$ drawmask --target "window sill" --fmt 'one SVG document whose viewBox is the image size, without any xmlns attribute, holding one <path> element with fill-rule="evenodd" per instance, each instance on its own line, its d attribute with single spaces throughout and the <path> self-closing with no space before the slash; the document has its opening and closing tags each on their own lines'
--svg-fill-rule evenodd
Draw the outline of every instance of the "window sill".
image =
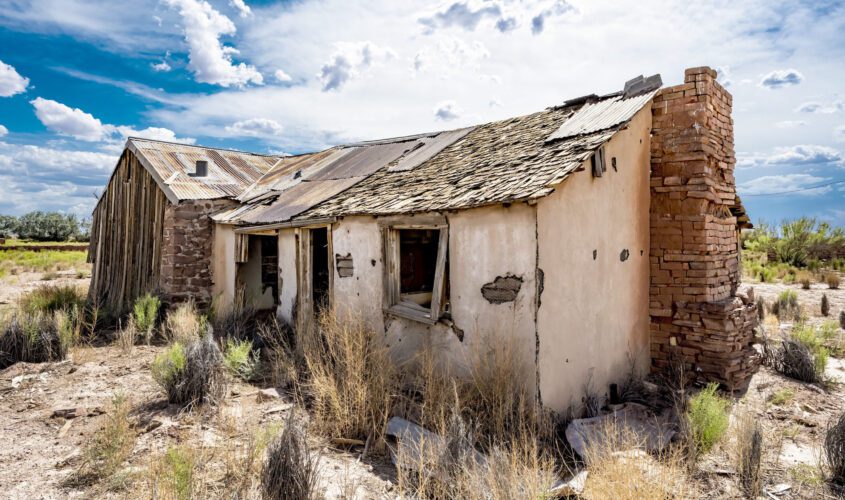
<svg viewBox="0 0 845 500">
<path fill-rule="evenodd" d="M 432 325 L 436 323 L 437 321 L 431 318 L 431 310 L 415 304 L 407 302 L 403 302 L 384 309 L 385 312 L 392 315 Z"/>
</svg>

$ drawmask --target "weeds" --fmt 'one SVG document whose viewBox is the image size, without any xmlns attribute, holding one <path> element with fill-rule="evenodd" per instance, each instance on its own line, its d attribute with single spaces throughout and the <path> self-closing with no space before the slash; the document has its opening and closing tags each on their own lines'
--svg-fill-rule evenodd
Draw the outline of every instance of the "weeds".
<svg viewBox="0 0 845 500">
<path fill-rule="evenodd" d="M 0 336 L 0 370 L 20 361 L 35 363 L 57 361 L 66 359 L 69 347 L 75 342 L 74 329 L 71 325 L 68 313 L 58 310 L 55 314 L 35 313 L 34 314 L 17 312 L 7 321 Z"/>
<path fill-rule="evenodd" d="M 294 412 L 291 412 L 279 437 L 271 443 L 267 451 L 267 457 L 261 475 L 261 488 L 264 500 L 307 500 L 321 498 L 318 489 L 318 467 L 319 455 L 309 449 L 306 432 L 295 419 Z"/>
<path fill-rule="evenodd" d="M 297 357 L 289 339 L 293 339 L 293 334 L 290 328 L 274 319 L 272 322 L 259 325 L 259 338 L 264 347 L 263 354 L 259 361 L 257 369 L 261 377 L 277 387 L 287 387 L 295 383 L 298 379 Z"/>
<path fill-rule="evenodd" d="M 693 439 L 698 453 L 702 454 L 708 452 L 721 438 L 728 427 L 728 410 L 730 402 L 717 394 L 718 384 L 711 383 L 690 399 L 687 414 Z"/>
<path fill-rule="evenodd" d="M 245 381 L 251 380 L 254 376 L 258 360 L 257 355 L 257 351 L 253 351 L 252 346 L 252 342 L 248 340 L 237 340 L 227 339 L 223 362 L 230 374 Z"/>
<path fill-rule="evenodd" d="M 797 293 L 793 290 L 785 290 L 779 295 L 777 300 L 772 304 L 772 311 L 780 320 L 789 319 L 800 320 L 801 316 L 801 309 L 798 300 Z"/>
<path fill-rule="evenodd" d="M 205 403 L 216 403 L 224 397 L 226 392 L 226 381 L 222 354 L 210 335 L 197 339 L 185 346 L 178 342 L 172 345 L 168 350 L 156 357 L 151 368 L 153 379 L 167 392 L 168 402 L 188 407 Z"/>
<path fill-rule="evenodd" d="M 78 472 L 72 477 L 71 482 L 78 484 L 84 484 L 114 477 L 123 463 L 130 455 L 134 447 L 136 439 L 136 433 L 129 419 L 129 405 L 127 399 L 121 394 L 116 394 L 112 400 L 112 409 L 107 415 L 105 423 L 93 436 L 83 452 L 84 461 Z"/>
<path fill-rule="evenodd" d="M 187 500 L 204 497 L 201 484 L 197 477 L 201 458 L 196 450 L 183 445 L 169 448 L 166 452 L 153 461 L 149 471 L 149 481 L 154 498 L 165 498 L 179 500 Z"/>
<path fill-rule="evenodd" d="M 124 354 L 128 355 L 131 354 L 132 350 L 136 343 L 138 338 L 138 329 L 136 325 L 136 321 L 134 317 L 130 315 L 125 325 L 116 333 L 116 340 L 118 345 Z"/>
<path fill-rule="evenodd" d="M 133 316 L 135 325 L 147 344 L 151 343 L 153 331 L 157 323 L 161 303 L 158 297 L 148 293 L 136 300 L 133 306 Z"/>
<path fill-rule="evenodd" d="M 782 406 L 791 402 L 794 398 L 795 394 L 795 390 L 790 388 L 783 388 L 772 394 L 767 400 L 772 404 L 778 406 Z"/>
</svg>

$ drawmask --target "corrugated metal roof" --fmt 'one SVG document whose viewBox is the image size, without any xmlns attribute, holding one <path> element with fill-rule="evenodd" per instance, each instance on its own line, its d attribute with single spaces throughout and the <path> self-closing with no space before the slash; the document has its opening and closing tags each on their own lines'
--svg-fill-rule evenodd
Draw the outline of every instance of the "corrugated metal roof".
<svg viewBox="0 0 845 500">
<path fill-rule="evenodd" d="M 267 173 L 280 158 L 276 156 L 268 156 L 230 150 L 210 148 L 134 138 L 129 138 L 126 147 L 131 150 L 158 182 L 170 201 L 175 203 L 181 200 L 226 198 L 237 196 Z M 204 160 L 208 162 L 208 176 L 196 177 L 189 175 L 194 172 L 194 167 L 197 160 Z"/>
<path fill-rule="evenodd" d="M 590 134 L 611 128 L 627 122 L 647 103 L 651 101 L 657 91 L 653 91 L 633 97 L 627 98 L 621 95 L 595 102 L 591 102 L 584 105 L 570 117 L 552 134 L 545 140 L 549 142 L 584 135 Z"/>
</svg>

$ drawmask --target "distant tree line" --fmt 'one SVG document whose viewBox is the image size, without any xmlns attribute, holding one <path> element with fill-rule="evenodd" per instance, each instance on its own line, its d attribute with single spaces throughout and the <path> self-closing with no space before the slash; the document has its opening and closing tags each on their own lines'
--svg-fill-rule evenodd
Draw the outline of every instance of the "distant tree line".
<svg viewBox="0 0 845 500">
<path fill-rule="evenodd" d="M 796 219 L 783 221 L 780 225 L 774 225 L 761 221 L 755 224 L 755 228 L 742 234 L 743 248 L 753 252 L 766 253 L 770 262 L 780 262 L 798 267 L 813 266 L 820 262 L 827 262 L 845 258 L 845 229 L 833 226 L 826 222 L 820 222 L 813 218 L 804 217 Z"/>
<path fill-rule="evenodd" d="M 56 212 L 33 211 L 19 217 L 8 215 L 0 215 L 0 237 L 15 237 L 26 240 L 41 241 L 87 241 L 90 237 L 90 222 L 86 220 L 81 220 L 74 214 L 64 214 Z"/>
</svg>

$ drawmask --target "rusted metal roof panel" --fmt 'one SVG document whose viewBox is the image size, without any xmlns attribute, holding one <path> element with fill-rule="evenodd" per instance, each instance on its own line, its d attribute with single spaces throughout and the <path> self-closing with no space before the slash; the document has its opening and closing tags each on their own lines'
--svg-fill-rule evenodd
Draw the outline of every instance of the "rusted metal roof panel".
<svg viewBox="0 0 845 500">
<path fill-rule="evenodd" d="M 557 130 L 546 139 L 547 142 L 590 134 L 618 126 L 627 122 L 654 97 L 656 90 L 628 98 L 621 95 L 585 104 L 562 124 Z"/>
<path fill-rule="evenodd" d="M 307 174 L 306 178 L 310 180 L 325 180 L 367 176 L 386 166 L 422 143 L 418 140 L 391 143 L 344 148 L 345 154 L 334 161 L 325 165 L 321 168 Z"/>
<path fill-rule="evenodd" d="M 211 199 L 237 196 L 267 173 L 280 158 L 275 156 L 267 156 L 243 152 L 171 143 L 144 139 L 130 138 L 127 142 L 127 146 L 159 182 L 161 187 L 172 201 L 199 199 Z M 208 175 L 201 177 L 191 176 L 198 160 L 208 161 Z"/>
<path fill-rule="evenodd" d="M 302 177 L 303 171 L 308 171 L 314 166 L 318 164 L 336 152 L 336 147 L 318 152 L 280 158 L 269 171 L 254 183 L 238 197 L 242 202 L 272 190 L 281 190 L 291 185 L 294 180 Z"/>
<path fill-rule="evenodd" d="M 389 164 L 388 170 L 392 172 L 405 171 L 410 170 L 418 166 L 427 161 L 443 150 L 461 139 L 476 128 L 474 127 L 469 127 L 461 129 L 439 133 L 431 137 L 423 137 L 419 139 L 413 149 L 407 152 L 400 157 Z"/>
<path fill-rule="evenodd" d="M 364 179 L 364 176 L 333 179 L 311 181 L 304 181 L 282 192 L 278 193 L 278 197 L 268 205 L 263 203 L 251 205 L 252 209 L 238 214 L 229 220 L 235 220 L 240 223 L 251 224 L 263 224 L 284 222 L 333 197 Z"/>
</svg>

